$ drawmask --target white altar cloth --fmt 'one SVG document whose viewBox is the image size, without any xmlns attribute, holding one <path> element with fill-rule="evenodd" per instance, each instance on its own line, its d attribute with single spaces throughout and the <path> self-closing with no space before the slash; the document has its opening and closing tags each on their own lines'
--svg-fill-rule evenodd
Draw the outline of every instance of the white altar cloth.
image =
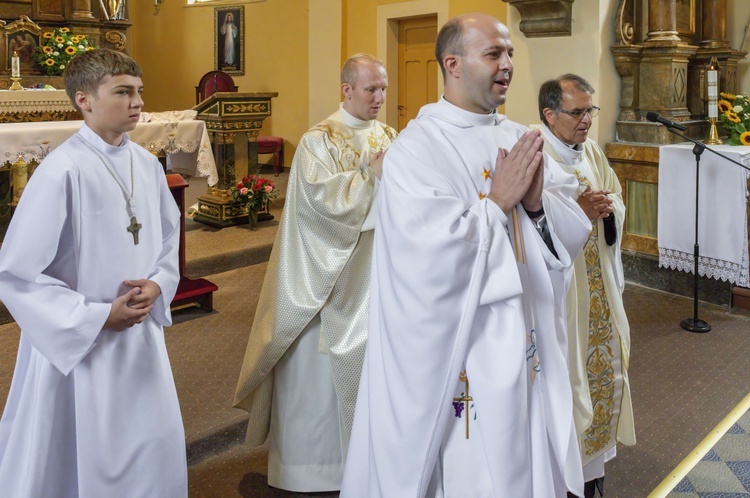
<svg viewBox="0 0 750 498">
<path fill-rule="evenodd" d="M 139 122 L 136 127 L 129 135 L 132 140 L 147 149 L 159 153 L 165 154 L 167 158 L 167 168 L 177 173 L 198 177 L 207 177 L 208 186 L 214 186 L 218 181 L 218 173 L 204 121 L 192 119 L 183 119 L 170 121 L 154 118 L 156 116 L 170 116 L 172 113 L 152 113 L 147 115 L 149 122 Z M 49 121 L 47 122 L 33 122 L 0 124 L 0 164 L 8 161 L 13 162 L 19 153 L 23 153 L 27 161 L 33 158 L 39 161 L 51 151 L 70 137 L 81 127 L 82 121 Z"/>
<path fill-rule="evenodd" d="M 0 114 L 8 114 L 18 112 L 71 112 L 75 111 L 65 91 L 66 90 L 26 90 L 20 91 L 0 90 Z"/>
<path fill-rule="evenodd" d="M 698 271 L 700 275 L 731 282 L 744 287 L 750 287 L 750 265 L 748 259 L 747 183 L 750 172 L 708 151 L 704 151 L 701 156 L 700 165 L 698 242 L 700 251 Z M 660 146 L 658 196 L 658 232 L 659 266 L 694 273 L 695 214 L 695 157 L 692 152 L 693 144 Z M 750 166 L 750 147 L 738 146 L 710 146 L 715 150 L 745 165 Z"/>
</svg>

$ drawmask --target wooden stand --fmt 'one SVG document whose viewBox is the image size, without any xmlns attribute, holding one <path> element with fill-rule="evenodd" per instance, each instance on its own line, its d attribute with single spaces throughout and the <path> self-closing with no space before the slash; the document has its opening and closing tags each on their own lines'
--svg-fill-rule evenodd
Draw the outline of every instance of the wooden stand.
<svg viewBox="0 0 750 498">
<path fill-rule="evenodd" d="M 245 207 L 234 204 L 230 198 L 219 193 L 235 185 L 238 180 L 258 170 L 258 148 L 257 139 L 264 119 L 271 115 L 271 98 L 278 96 L 278 92 L 215 92 L 193 108 L 198 112 L 197 118 L 206 122 L 206 126 L 212 145 L 217 164 L 219 179 L 216 189 L 198 197 L 198 212 L 192 219 L 218 228 L 222 228 L 248 222 Z"/>
<path fill-rule="evenodd" d="M 170 307 L 172 308 L 193 304 L 197 305 L 209 312 L 213 310 L 213 304 L 212 295 L 214 291 L 218 290 L 218 286 L 204 278 L 192 279 L 185 275 L 185 225 L 184 202 L 184 191 L 188 184 L 179 174 L 166 174 L 169 188 L 176 202 L 181 214 L 180 229 L 179 263 L 180 279 L 176 293 Z"/>
<path fill-rule="evenodd" d="M 235 203 L 230 196 L 220 194 L 216 189 L 209 189 L 209 192 L 198 197 L 199 203 L 199 210 L 193 217 L 194 220 L 217 228 L 224 228 L 232 226 L 248 224 L 249 219 L 246 205 Z M 274 218 L 270 213 L 267 204 L 258 212 L 258 221 L 268 221 Z"/>
</svg>

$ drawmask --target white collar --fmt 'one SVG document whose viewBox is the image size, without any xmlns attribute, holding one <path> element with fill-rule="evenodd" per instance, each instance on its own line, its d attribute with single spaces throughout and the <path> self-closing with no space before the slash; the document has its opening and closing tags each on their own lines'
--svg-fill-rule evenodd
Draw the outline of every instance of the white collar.
<svg viewBox="0 0 750 498">
<path fill-rule="evenodd" d="M 446 100 L 442 95 L 440 99 L 434 106 L 440 115 L 446 112 L 453 115 L 463 121 L 465 125 L 472 126 L 493 126 L 498 124 L 505 119 L 505 116 L 500 114 L 495 110 L 487 114 L 471 112 L 455 105 Z"/>
<path fill-rule="evenodd" d="M 78 132 L 90 143 L 106 155 L 118 155 L 126 152 L 130 141 L 128 134 L 124 132 L 122 143 L 118 146 L 111 145 L 106 142 L 84 122 Z"/>
<path fill-rule="evenodd" d="M 582 159 L 583 151 L 583 147 L 577 147 L 581 144 L 570 145 L 564 142 L 554 135 L 547 125 L 545 123 L 541 128 L 542 135 L 565 164 L 572 165 L 580 163 Z"/>
<path fill-rule="evenodd" d="M 362 120 L 354 116 L 344 109 L 343 104 L 344 103 L 340 103 L 340 112 L 343 120 L 345 124 L 351 128 L 360 129 L 369 128 L 374 124 L 375 120 Z"/>
</svg>

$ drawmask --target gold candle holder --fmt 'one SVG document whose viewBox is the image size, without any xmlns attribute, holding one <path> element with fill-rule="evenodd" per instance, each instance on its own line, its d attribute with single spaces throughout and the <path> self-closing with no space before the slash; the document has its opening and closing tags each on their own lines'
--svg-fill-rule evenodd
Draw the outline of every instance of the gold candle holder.
<svg viewBox="0 0 750 498">
<path fill-rule="evenodd" d="M 23 90 L 23 88 L 19 82 L 22 79 L 19 77 L 10 77 L 13 82 L 11 86 L 10 85 L 9 90 L 17 91 L 18 90 Z"/>
<path fill-rule="evenodd" d="M 724 143 L 719 137 L 717 127 L 717 118 L 709 118 L 709 122 L 710 126 L 708 139 L 704 140 L 704 144 L 711 145 L 719 145 Z"/>
</svg>

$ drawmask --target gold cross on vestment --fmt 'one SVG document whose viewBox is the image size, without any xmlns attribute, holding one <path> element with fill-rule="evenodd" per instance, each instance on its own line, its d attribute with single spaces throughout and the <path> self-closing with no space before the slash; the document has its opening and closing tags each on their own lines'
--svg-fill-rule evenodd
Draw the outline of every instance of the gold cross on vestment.
<svg viewBox="0 0 750 498">
<path fill-rule="evenodd" d="M 469 394 L 469 383 L 467 375 L 465 370 L 459 374 L 459 380 L 465 383 L 465 391 L 461 397 L 452 398 L 454 402 L 461 402 L 465 403 L 466 421 L 466 439 L 469 439 L 469 415 L 470 403 L 474 400 Z"/>
<path fill-rule="evenodd" d="M 143 226 L 138 222 L 136 217 L 132 215 L 130 224 L 127 228 L 127 231 L 132 233 L 133 235 L 135 245 L 139 245 L 139 240 L 138 233 Z"/>
</svg>

